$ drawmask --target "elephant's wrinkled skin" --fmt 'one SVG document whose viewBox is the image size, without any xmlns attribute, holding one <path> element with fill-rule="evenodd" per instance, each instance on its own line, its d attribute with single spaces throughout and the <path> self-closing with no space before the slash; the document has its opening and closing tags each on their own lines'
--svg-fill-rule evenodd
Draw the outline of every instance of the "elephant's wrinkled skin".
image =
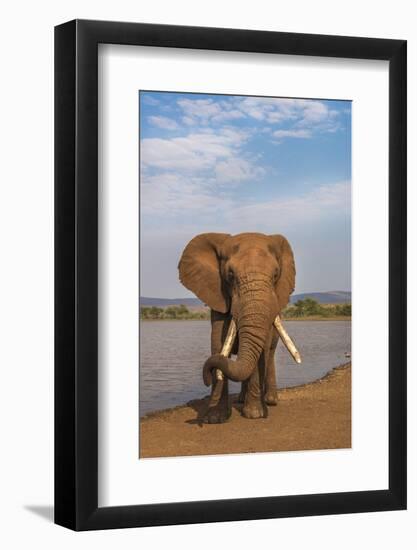
<svg viewBox="0 0 417 550">
<path fill-rule="evenodd" d="M 295 269 L 293 253 L 287 240 L 281 235 L 266 235 L 258 233 L 244 233 L 234 236 L 218 233 L 207 233 L 196 236 L 186 247 L 179 263 L 180 282 L 211 308 L 212 333 L 211 338 L 211 356 L 205 363 L 203 372 L 204 380 L 208 386 L 212 381 L 212 391 L 206 418 L 208 423 L 222 423 L 230 417 L 231 412 L 228 402 L 228 379 L 243 382 L 240 398 L 244 404 L 241 414 L 248 418 L 267 417 L 267 405 L 275 405 L 277 401 L 277 391 L 274 361 L 274 355 L 278 338 L 273 326 L 274 317 L 287 305 L 295 284 Z M 219 355 L 232 317 L 236 323 L 238 334 L 233 353 L 237 353 L 236 361 Z M 224 380 L 217 380 L 214 369 L 220 369 L 225 375 Z"/>
</svg>

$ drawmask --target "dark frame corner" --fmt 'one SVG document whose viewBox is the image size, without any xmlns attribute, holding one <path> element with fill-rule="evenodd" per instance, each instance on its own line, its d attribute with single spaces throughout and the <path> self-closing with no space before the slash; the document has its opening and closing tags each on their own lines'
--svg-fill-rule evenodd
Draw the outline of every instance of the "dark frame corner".
<svg viewBox="0 0 417 550">
<path fill-rule="evenodd" d="M 406 41 L 242 30 L 75 20 L 55 27 L 55 523 L 76 530 L 83 530 L 257 519 L 406 509 L 406 94 Z M 395 342 L 389 353 L 389 490 L 344 493 L 269 497 L 168 504 L 110 507 L 98 507 L 97 393 L 98 375 L 97 346 L 97 238 L 97 201 L 98 195 L 97 134 L 98 112 L 97 48 L 99 43 L 136 45 L 382 60 L 389 62 L 389 342 Z"/>
</svg>

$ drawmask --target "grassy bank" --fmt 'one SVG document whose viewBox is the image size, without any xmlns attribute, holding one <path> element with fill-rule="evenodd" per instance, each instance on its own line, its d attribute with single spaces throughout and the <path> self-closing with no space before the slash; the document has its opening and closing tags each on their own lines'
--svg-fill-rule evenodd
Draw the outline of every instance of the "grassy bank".
<svg viewBox="0 0 417 550">
<path fill-rule="evenodd" d="M 351 316 L 339 315 L 328 315 L 324 316 L 316 315 L 310 315 L 312 316 L 293 317 L 289 317 L 283 316 L 283 321 L 351 321 Z"/>
<path fill-rule="evenodd" d="M 331 321 L 340 320 L 351 320 L 351 304 L 321 304 L 310 298 L 304 300 L 300 300 L 284 309 L 282 314 L 283 320 L 301 320 L 306 321 L 327 320 Z M 147 307 L 144 306 L 140 308 L 140 316 L 141 320 L 210 320 L 210 312 L 209 308 L 198 308 L 191 310 L 184 305 L 179 305 L 163 308 L 155 306 Z"/>
</svg>

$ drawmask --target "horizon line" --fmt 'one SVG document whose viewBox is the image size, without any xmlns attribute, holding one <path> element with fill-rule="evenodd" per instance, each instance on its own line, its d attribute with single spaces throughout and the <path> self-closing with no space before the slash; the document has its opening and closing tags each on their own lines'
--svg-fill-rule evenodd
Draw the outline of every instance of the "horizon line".
<svg viewBox="0 0 417 550">
<path fill-rule="evenodd" d="M 351 295 L 352 290 L 331 290 L 327 291 L 309 291 L 297 292 L 291 295 L 291 296 L 295 296 L 301 294 L 329 294 L 346 293 L 350 293 Z M 191 299 L 195 299 L 199 300 L 199 298 L 195 296 L 181 297 L 175 297 L 171 298 L 140 295 L 140 298 L 167 300 L 178 300 Z"/>
</svg>

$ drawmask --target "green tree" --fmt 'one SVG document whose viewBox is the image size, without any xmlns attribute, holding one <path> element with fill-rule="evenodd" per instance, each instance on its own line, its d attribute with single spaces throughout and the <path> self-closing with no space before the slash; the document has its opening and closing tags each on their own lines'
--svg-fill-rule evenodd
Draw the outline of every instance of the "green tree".
<svg viewBox="0 0 417 550">
<path fill-rule="evenodd" d="M 190 312 L 187 307 L 183 304 L 182 304 L 178 306 L 170 306 L 166 308 L 164 312 L 164 316 L 169 319 L 182 319 L 189 318 L 190 316 Z"/>
<path fill-rule="evenodd" d="M 140 318 L 143 319 L 149 319 L 149 308 L 147 307 L 141 307 L 140 310 Z"/>
<path fill-rule="evenodd" d="M 335 307 L 335 312 L 337 315 L 346 316 L 351 316 L 351 304 L 344 303 L 346 304 L 340 304 Z"/>
<path fill-rule="evenodd" d="M 311 298 L 307 298 L 303 300 L 298 300 L 295 304 L 295 316 L 299 317 L 315 315 L 319 315 L 323 313 L 323 309 L 317 301 Z"/>
<path fill-rule="evenodd" d="M 155 306 L 149 307 L 145 307 L 145 306 L 140 308 L 140 315 L 141 319 L 149 319 L 153 320 L 157 319 L 161 319 L 163 315 L 163 309 Z"/>
</svg>

